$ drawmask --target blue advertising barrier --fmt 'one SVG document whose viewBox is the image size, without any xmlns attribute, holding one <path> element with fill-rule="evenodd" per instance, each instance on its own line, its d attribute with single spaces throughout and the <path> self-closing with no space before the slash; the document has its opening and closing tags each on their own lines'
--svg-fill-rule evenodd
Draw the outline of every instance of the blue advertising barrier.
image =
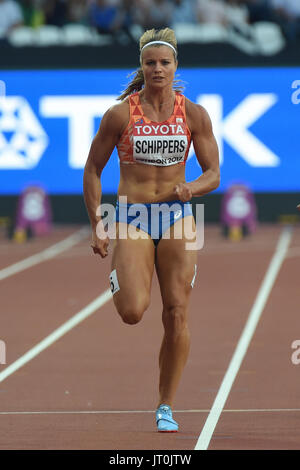
<svg viewBox="0 0 300 470">
<path fill-rule="evenodd" d="M 0 71 L 0 80 L 7 96 L 0 97 L 0 194 L 19 194 L 28 185 L 42 184 L 49 194 L 82 194 L 83 167 L 86 161 L 90 145 L 105 111 L 116 102 L 117 97 L 127 84 L 129 70 L 117 70 L 64 70 Z M 242 181 L 255 192 L 294 192 L 300 190 L 300 140 L 299 136 L 300 112 L 300 68 L 262 68 L 200 69 L 178 69 L 178 77 L 184 81 L 186 88 L 184 92 L 187 98 L 204 106 L 210 115 L 220 152 L 221 184 L 217 191 L 222 192 L 237 181 Z M 115 149 L 103 173 L 102 184 L 103 193 L 116 193 L 119 179 L 119 165 Z M 186 168 L 187 182 L 195 179 L 202 173 L 192 148 Z"/>
</svg>

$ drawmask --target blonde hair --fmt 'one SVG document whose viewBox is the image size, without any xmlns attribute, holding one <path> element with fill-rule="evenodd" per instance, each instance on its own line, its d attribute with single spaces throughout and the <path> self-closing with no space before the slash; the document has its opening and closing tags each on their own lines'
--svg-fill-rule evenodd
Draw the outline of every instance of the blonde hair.
<svg viewBox="0 0 300 470">
<path fill-rule="evenodd" d="M 145 32 L 141 37 L 139 42 L 140 56 L 140 62 L 142 65 L 142 50 L 144 46 L 153 41 L 163 41 L 169 43 L 176 50 L 176 54 L 173 50 L 174 60 L 177 63 L 177 42 L 175 34 L 173 30 L 169 28 L 163 28 L 165 29 L 157 30 L 153 29 L 145 31 Z M 120 100 L 124 100 L 128 96 L 133 93 L 142 89 L 144 84 L 144 77 L 141 65 L 137 70 L 129 75 L 129 77 L 134 76 L 127 86 L 127 87 L 117 99 Z M 174 80 L 174 90 L 179 91 L 183 91 L 183 85 L 178 86 L 179 80 Z M 158 47 L 161 45 L 157 44 L 158 45 L 153 44 L 154 45 L 150 47 Z"/>
</svg>

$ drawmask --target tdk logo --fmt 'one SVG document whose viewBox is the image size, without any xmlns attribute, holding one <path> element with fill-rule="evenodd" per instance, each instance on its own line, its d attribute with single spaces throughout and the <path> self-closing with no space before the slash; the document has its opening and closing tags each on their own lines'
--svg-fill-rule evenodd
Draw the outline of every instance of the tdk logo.
<svg viewBox="0 0 300 470">
<path fill-rule="evenodd" d="M 10 96 L 1 99 L 0 114 L 0 169 L 30 169 L 35 167 L 41 158 L 48 144 L 48 137 L 26 99 L 19 96 Z"/>
<path fill-rule="evenodd" d="M 85 164 L 90 146 L 94 135 L 95 118 L 100 118 L 110 106 L 116 104 L 117 95 L 45 95 L 40 97 L 38 112 L 45 126 L 48 120 L 57 120 L 56 129 L 56 135 L 47 135 L 38 118 L 25 98 L 18 96 L 7 96 L 2 98 L 0 102 L 0 169 L 31 169 L 37 166 L 46 149 L 51 159 L 51 139 L 56 140 L 58 129 L 62 129 L 60 119 L 66 119 L 68 123 L 68 133 L 65 137 L 68 141 L 68 166 L 73 169 L 82 169 Z M 248 94 L 234 109 L 225 116 L 223 111 L 224 97 L 218 94 L 203 94 L 198 96 L 197 102 L 205 107 L 209 114 L 213 124 L 213 128 L 220 152 L 220 165 L 224 163 L 223 145 L 225 141 L 250 167 L 277 167 L 280 163 L 280 158 L 248 129 L 278 102 L 278 96 L 272 93 Z M 193 147 L 191 147 L 190 158 L 195 158 Z"/>
</svg>

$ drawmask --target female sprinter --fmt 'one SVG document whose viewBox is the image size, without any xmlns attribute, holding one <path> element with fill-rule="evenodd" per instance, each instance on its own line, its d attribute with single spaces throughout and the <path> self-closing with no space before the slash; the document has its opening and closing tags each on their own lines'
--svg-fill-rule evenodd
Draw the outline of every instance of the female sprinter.
<svg viewBox="0 0 300 470">
<path fill-rule="evenodd" d="M 96 226 L 103 221 L 95 214 L 101 200 L 101 185 L 99 178 L 116 145 L 120 161 L 120 179 L 116 212 L 117 237 L 114 243 L 110 278 L 114 304 L 123 321 L 128 324 L 135 324 L 140 321 L 150 302 L 150 291 L 154 265 L 157 273 L 163 304 L 162 318 L 164 331 L 159 357 L 159 395 L 156 413 L 157 431 L 176 432 L 179 426 L 172 416 L 175 394 L 189 353 L 190 337 L 187 321 L 189 299 L 195 276 L 197 257 L 196 250 L 186 250 L 186 242 L 192 240 L 183 233 L 181 237 L 174 237 L 176 226 L 188 220 L 195 229 L 195 223 L 189 202 L 193 196 L 201 196 L 217 188 L 220 180 L 218 151 L 209 116 L 203 108 L 187 99 L 173 87 L 177 63 L 177 41 L 173 31 L 168 28 L 161 30 L 147 30 L 140 39 L 140 68 L 126 90 L 119 98 L 121 102 L 112 107 L 104 114 L 98 131 L 92 143 L 84 171 L 84 197 L 92 228 L 92 249 L 103 258 L 108 254 L 109 237 L 97 238 Z M 185 183 L 185 165 L 191 141 L 203 173 L 194 181 Z M 170 207 L 175 202 L 178 210 L 166 216 L 162 212 L 162 222 L 151 216 L 151 207 Z M 140 238 L 130 236 L 129 229 L 134 224 L 142 235 Z M 145 210 L 136 211 L 143 217 L 132 217 L 132 209 L 136 206 Z M 121 226 L 126 227 L 127 237 L 119 237 Z M 156 233 L 153 237 L 153 225 Z"/>
</svg>

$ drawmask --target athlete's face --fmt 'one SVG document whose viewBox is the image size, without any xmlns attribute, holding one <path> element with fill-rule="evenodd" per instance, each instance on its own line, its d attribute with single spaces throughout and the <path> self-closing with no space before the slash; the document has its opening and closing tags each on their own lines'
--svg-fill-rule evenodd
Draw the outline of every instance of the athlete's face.
<svg viewBox="0 0 300 470">
<path fill-rule="evenodd" d="M 153 47 L 149 46 L 143 51 L 142 62 L 142 67 L 144 75 L 145 84 L 148 85 L 161 88 L 173 84 L 174 76 L 177 66 L 177 61 L 175 61 L 173 50 L 169 47 L 163 45 L 158 47 Z"/>
</svg>

